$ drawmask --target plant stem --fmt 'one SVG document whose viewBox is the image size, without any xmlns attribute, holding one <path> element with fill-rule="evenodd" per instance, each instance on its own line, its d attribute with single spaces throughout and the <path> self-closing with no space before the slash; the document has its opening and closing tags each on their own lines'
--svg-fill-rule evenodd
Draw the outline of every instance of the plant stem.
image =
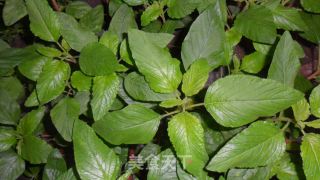
<svg viewBox="0 0 320 180">
<path fill-rule="evenodd" d="M 191 109 L 197 107 L 204 106 L 204 103 L 196 103 L 198 104 L 194 104 L 186 107 L 186 109 Z"/>
<path fill-rule="evenodd" d="M 320 43 L 318 46 L 318 55 L 317 70 L 315 72 L 310 75 L 309 75 L 307 79 L 310 80 L 315 79 L 319 74 L 320 76 Z"/>
<path fill-rule="evenodd" d="M 164 118 L 178 113 L 182 111 L 179 110 L 176 110 L 165 114 L 161 116 L 161 120 L 162 119 Z"/>
<path fill-rule="evenodd" d="M 290 124 L 290 121 L 287 121 L 287 122 L 283 128 L 281 129 L 283 132 L 287 129 Z"/>
</svg>

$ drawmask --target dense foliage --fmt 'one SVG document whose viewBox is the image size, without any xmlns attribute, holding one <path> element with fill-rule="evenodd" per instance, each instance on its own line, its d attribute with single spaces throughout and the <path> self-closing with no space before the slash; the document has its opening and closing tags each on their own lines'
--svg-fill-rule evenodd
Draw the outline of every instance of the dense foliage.
<svg viewBox="0 0 320 180">
<path fill-rule="evenodd" d="M 1 0 L 4 27 L 1 27 L 0 56 L 0 179 L 7 180 L 22 178 L 60 180 L 77 179 L 95 180 L 132 179 L 186 180 L 191 179 L 263 180 L 273 178 L 284 180 L 306 179 L 317 180 L 320 174 L 320 107 L 320 88 L 318 76 L 320 72 L 320 1 L 316 0 L 154 0 L 114 0 L 88 4 L 84 1 Z M 315 60 L 319 64 L 309 73 L 301 73 L 301 65 L 307 55 L 305 47 L 318 47 L 319 51 Z M 17 36 L 24 45 L 16 45 Z"/>
</svg>

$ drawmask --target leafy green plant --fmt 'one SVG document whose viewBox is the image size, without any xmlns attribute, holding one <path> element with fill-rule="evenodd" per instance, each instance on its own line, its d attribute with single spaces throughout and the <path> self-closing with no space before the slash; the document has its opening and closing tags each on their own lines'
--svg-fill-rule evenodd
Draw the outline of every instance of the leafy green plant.
<svg viewBox="0 0 320 180">
<path fill-rule="evenodd" d="M 46 0 L 2 0 L 3 23 L 8 27 L 1 29 L 0 52 L 0 179 L 10 180 L 23 176 L 32 179 L 107 179 L 206 179 L 252 179 L 261 180 L 274 178 L 281 179 L 317 179 L 320 172 L 320 106 L 320 85 L 317 85 L 320 65 L 306 78 L 300 74 L 301 61 L 306 56 L 301 44 L 307 43 L 320 49 L 320 3 L 314 0 L 301 0 L 297 6 L 297 0 L 239 0 L 235 1 L 211 0 L 114 0 L 92 7 L 84 1 L 51 1 L 50 5 Z M 21 48 L 10 47 L 8 43 L 18 33 L 29 37 L 28 46 Z M 320 64 L 320 50 L 316 61 Z"/>
</svg>

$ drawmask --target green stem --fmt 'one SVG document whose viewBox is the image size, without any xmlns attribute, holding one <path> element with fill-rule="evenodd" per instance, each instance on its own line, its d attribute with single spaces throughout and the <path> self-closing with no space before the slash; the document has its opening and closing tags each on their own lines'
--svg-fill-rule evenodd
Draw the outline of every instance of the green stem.
<svg viewBox="0 0 320 180">
<path fill-rule="evenodd" d="M 291 122 L 289 120 L 281 130 L 283 131 L 283 132 L 287 129 Z"/>
<path fill-rule="evenodd" d="M 180 112 L 182 112 L 180 110 L 176 110 L 165 114 L 161 116 L 161 120 L 162 119 L 166 117 L 171 116 Z"/>
<path fill-rule="evenodd" d="M 196 103 L 198 104 L 193 104 L 189 106 L 186 107 L 186 109 L 191 109 L 197 107 L 204 106 L 204 103 Z"/>
</svg>

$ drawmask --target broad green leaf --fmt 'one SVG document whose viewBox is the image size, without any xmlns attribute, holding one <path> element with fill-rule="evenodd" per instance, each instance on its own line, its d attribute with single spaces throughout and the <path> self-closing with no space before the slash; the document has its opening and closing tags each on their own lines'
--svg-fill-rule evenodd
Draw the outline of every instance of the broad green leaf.
<svg viewBox="0 0 320 180">
<path fill-rule="evenodd" d="M 103 138 L 109 142 L 116 145 L 123 144 L 145 144 L 150 142 L 157 132 L 160 121 L 161 116 L 152 110 L 142 106 L 143 105 L 130 105 L 125 108 L 121 110 L 112 112 L 107 114 L 98 121 L 95 122 L 93 126 L 94 130 Z"/>
<path fill-rule="evenodd" d="M 73 73 L 71 77 L 71 83 L 72 87 L 76 88 L 79 91 L 89 91 L 91 87 L 92 79 L 92 78 L 87 76 L 80 71 L 77 71 L 73 72 Z"/>
<path fill-rule="evenodd" d="M 204 131 L 201 125 L 200 120 L 191 114 L 187 112 L 182 112 L 172 117 L 169 123 L 168 128 L 168 134 L 179 159 L 182 163 L 183 168 L 195 176 L 201 179 L 206 175 L 203 170 L 204 167 L 208 161 L 208 157 L 207 153 L 205 149 L 204 138 Z"/>
<path fill-rule="evenodd" d="M 302 139 L 301 151 L 301 155 L 303 162 L 303 167 L 305 175 L 308 180 L 315 180 L 319 178 L 315 175 L 320 173 L 320 135 L 318 134 L 310 133 L 305 135 L 304 135 Z"/>
<path fill-rule="evenodd" d="M 301 71 L 297 76 L 295 80 L 295 83 L 294 88 L 300 91 L 306 93 L 311 91 L 309 90 L 312 90 L 314 86 L 308 79 L 301 74 Z"/>
<path fill-rule="evenodd" d="M 132 57 L 132 54 L 129 48 L 129 44 L 127 39 L 125 39 L 121 42 L 120 49 L 120 55 L 121 59 L 125 61 L 127 64 L 132 65 L 133 65 L 134 61 Z"/>
<path fill-rule="evenodd" d="M 66 8 L 66 13 L 74 17 L 75 18 L 79 19 L 83 17 L 86 14 L 92 9 L 88 3 L 83 1 L 73 1 L 69 3 Z"/>
<path fill-rule="evenodd" d="M 303 31 L 306 27 L 305 28 L 306 25 L 300 14 L 298 9 L 294 8 L 286 8 L 281 5 L 279 5 L 277 6 L 269 9 L 272 11 L 274 22 L 276 24 L 277 28 L 282 29 L 296 31 Z"/>
<path fill-rule="evenodd" d="M 30 112 L 25 115 L 24 116 L 20 121 L 17 127 L 17 132 L 24 136 L 28 135 L 32 135 L 38 126 L 41 122 L 41 121 L 45 114 L 45 107 L 41 107 L 37 109 Z"/>
<path fill-rule="evenodd" d="M 301 36 L 314 43 L 319 44 L 320 44 L 320 15 L 317 14 L 301 13 L 302 18 L 306 24 L 306 28 L 303 33 L 300 34 Z"/>
<path fill-rule="evenodd" d="M 30 28 L 34 35 L 44 40 L 53 42 L 57 42 L 60 36 L 60 26 L 58 18 L 55 13 L 49 5 L 47 1 L 41 0 L 26 0 L 26 4 L 30 22 Z"/>
<path fill-rule="evenodd" d="M 273 44 L 276 38 L 277 33 L 276 30 L 276 25 L 273 20 L 273 16 L 271 10 L 264 6 L 256 5 L 254 5 L 245 11 L 242 11 L 237 17 L 234 24 L 234 28 L 241 33 L 246 37 L 251 40 L 263 43 Z"/>
<path fill-rule="evenodd" d="M 100 76 L 94 77 L 93 81 L 92 94 L 91 106 L 94 120 L 96 121 L 100 119 L 108 112 L 112 105 L 115 99 L 119 89 L 119 85 L 120 83 L 119 78 L 114 74 L 112 74 L 108 76 Z"/>
<path fill-rule="evenodd" d="M 206 168 L 211 171 L 224 172 L 230 168 L 239 167 L 241 168 L 246 167 L 255 168 L 253 167 L 264 166 L 271 163 L 276 161 L 282 156 L 285 151 L 286 144 L 283 132 L 277 127 L 273 123 L 267 122 L 258 121 L 250 125 L 249 127 L 238 134 L 223 146 L 211 160 Z"/>
<path fill-rule="evenodd" d="M 123 0 L 124 2 L 131 6 L 135 6 L 142 5 L 148 2 L 146 1 L 148 0 Z"/>
<path fill-rule="evenodd" d="M 182 90 L 186 96 L 192 96 L 196 94 L 203 88 L 209 77 L 210 67 L 208 63 L 205 59 L 201 59 L 194 62 L 183 76 L 182 86 Z"/>
<path fill-rule="evenodd" d="M 311 127 L 316 128 L 320 128 L 320 119 L 316 120 L 315 120 L 308 122 L 304 122 L 305 125 Z"/>
<path fill-rule="evenodd" d="M 302 99 L 296 103 L 297 104 L 292 105 L 293 115 L 294 113 L 295 120 L 300 121 L 304 121 L 308 119 L 310 115 L 310 107 L 306 99 L 304 98 Z"/>
<path fill-rule="evenodd" d="M 27 62 L 35 58 L 38 58 L 40 55 L 36 53 L 35 48 L 35 46 L 27 46 L 29 47 L 21 48 L 8 48 L 1 51 L 0 52 L 0 74 L 1 76 L 8 75 L 12 70 L 13 72 L 13 68 L 23 62 Z"/>
<path fill-rule="evenodd" d="M 169 0 L 167 4 L 168 8 L 168 13 L 169 17 L 177 19 L 180 18 L 184 17 L 187 15 L 191 14 L 198 6 L 201 1 L 199 0 Z"/>
<path fill-rule="evenodd" d="M 197 19 L 193 23 L 190 28 L 188 33 L 183 42 L 182 46 L 181 55 L 184 67 L 187 70 L 190 65 L 195 61 L 202 58 L 207 60 L 211 68 L 215 68 L 225 63 L 221 57 L 219 57 L 220 53 L 224 50 L 225 37 L 224 24 L 221 20 L 219 16 L 219 11 L 215 11 L 215 7 L 210 7 L 199 15 Z"/>
<path fill-rule="evenodd" d="M 52 61 L 52 59 L 48 57 L 40 56 L 37 57 L 31 60 L 22 62 L 23 63 L 19 64 L 18 68 L 21 74 L 31 80 L 36 81 L 41 73 L 44 66 L 48 61 Z"/>
<path fill-rule="evenodd" d="M 268 167 L 257 167 L 259 168 L 247 169 L 232 169 L 228 172 L 227 179 L 227 180 L 231 179 L 229 180 L 269 180 L 270 176 L 269 178 L 270 170 L 272 170 Z"/>
<path fill-rule="evenodd" d="M 80 114 L 84 114 L 86 113 L 88 109 L 88 105 L 90 100 L 90 92 L 88 91 L 79 91 L 81 92 L 76 92 L 78 93 L 74 96 L 75 100 L 77 100 L 80 105 Z"/>
<path fill-rule="evenodd" d="M 81 17 L 80 21 L 80 25 L 88 29 L 93 32 L 98 33 L 102 30 L 102 28 L 104 21 L 104 10 L 102 5 L 99 5 L 92 9 L 83 16 Z"/>
<path fill-rule="evenodd" d="M 25 92 L 24 87 L 21 83 L 17 78 L 12 76 L 13 77 L 4 77 L 0 78 L 0 92 L 5 91 L 7 92 L 9 96 L 17 100 L 19 100 L 24 96 Z"/>
<path fill-rule="evenodd" d="M 55 180 L 67 170 L 67 167 L 64 159 L 58 149 L 56 149 L 52 151 L 48 157 L 48 160 L 46 165 L 45 165 L 42 177 L 43 180 Z"/>
<path fill-rule="evenodd" d="M 70 73 L 70 68 L 69 64 L 66 63 L 61 61 L 55 60 L 53 61 L 49 61 L 44 65 L 43 70 L 39 76 L 36 87 L 37 95 L 38 98 L 41 104 L 47 103 L 48 102 L 54 99 L 60 95 L 64 90 L 66 85 L 67 80 L 69 79 Z"/>
<path fill-rule="evenodd" d="M 260 78 L 246 75 L 232 75 L 215 81 L 209 88 L 205 97 L 205 107 L 215 120 L 220 124 L 227 127 L 238 127 L 252 122 L 261 116 L 271 116 L 291 106 L 303 98 L 303 94 L 300 92 L 278 82 L 273 80 Z"/>
<path fill-rule="evenodd" d="M 149 84 L 150 88 L 156 92 L 163 93 L 171 93 L 175 91 L 178 87 L 182 78 L 182 74 L 180 70 L 180 64 L 178 60 L 171 57 L 171 55 L 167 50 L 160 47 L 153 43 L 145 32 L 138 30 L 131 29 L 129 32 L 129 43 L 132 54 L 136 64 L 140 72 L 145 76 L 146 80 Z"/>
<path fill-rule="evenodd" d="M 151 22 L 155 20 L 160 16 L 163 11 L 162 8 L 163 8 L 159 2 L 155 1 L 154 1 L 152 5 L 148 6 L 143 12 L 141 16 L 141 25 L 144 26 L 148 25 Z"/>
<path fill-rule="evenodd" d="M 0 152 L 0 179 L 7 180 L 14 180 L 18 179 L 19 176 L 22 175 L 25 169 L 25 163 L 23 159 L 19 156 L 12 150 L 8 150 L 10 151 Z"/>
<path fill-rule="evenodd" d="M 113 150 L 103 143 L 103 141 L 98 138 L 92 128 L 87 125 L 83 122 L 77 119 L 74 126 L 73 137 L 73 141 L 75 161 L 76 167 L 81 179 L 85 180 L 100 179 L 116 179 L 121 169 L 121 165 L 119 159 L 113 151 Z"/>
<path fill-rule="evenodd" d="M 311 111 L 312 114 L 317 117 L 320 118 L 320 85 L 319 85 L 313 89 L 310 95 L 309 99 Z"/>
<path fill-rule="evenodd" d="M 286 153 L 276 164 L 271 166 L 272 168 L 272 173 L 273 171 L 280 180 L 299 180 L 299 177 L 296 168 L 296 164 L 292 163 L 290 159 L 290 157 L 288 153 Z"/>
<path fill-rule="evenodd" d="M 83 27 L 71 16 L 67 14 L 63 13 L 59 13 L 58 15 L 60 24 L 61 24 L 61 34 L 70 46 L 73 49 L 79 52 L 88 44 L 90 43 L 97 42 L 98 40 L 97 36 L 92 32 L 88 29 Z"/>
<path fill-rule="evenodd" d="M 316 0 L 301 0 L 301 4 L 303 8 L 307 11 L 315 13 L 320 13 L 320 1 Z"/>
<path fill-rule="evenodd" d="M 150 180 L 179 180 L 179 179 L 176 172 L 176 166 L 178 162 L 174 154 L 171 149 L 167 149 L 150 159 L 149 165 L 148 166 L 148 170 L 149 168 L 147 179 Z"/>
<path fill-rule="evenodd" d="M 162 48 L 166 48 L 167 46 L 174 37 L 172 34 L 164 33 L 144 33 L 144 36 L 155 45 Z"/>
<path fill-rule="evenodd" d="M 93 43 L 91 43 L 84 47 L 81 52 L 79 62 L 80 68 L 82 72 L 88 75 L 95 76 L 109 75 L 116 71 L 118 67 L 118 63 L 116 57 L 110 49 L 103 45 L 97 42 Z"/>
<path fill-rule="evenodd" d="M 135 15 L 132 9 L 125 4 L 123 4 L 116 12 L 113 17 L 110 23 L 108 31 L 112 32 L 118 35 L 119 39 L 122 40 L 123 38 L 124 33 L 127 33 L 129 29 L 134 28 L 138 28 L 137 24 L 135 20 Z"/>
<path fill-rule="evenodd" d="M 260 52 L 256 51 L 254 53 L 247 55 L 243 58 L 241 65 L 241 70 L 245 71 L 246 72 L 255 74 L 256 73 L 260 72 L 263 68 L 265 64 L 266 59 L 266 55 Z"/>
<path fill-rule="evenodd" d="M 163 101 L 158 105 L 165 108 L 170 108 L 181 105 L 185 102 L 184 101 L 180 99 L 171 99 Z"/>
<path fill-rule="evenodd" d="M 116 55 L 117 55 L 119 44 L 120 43 L 117 34 L 114 33 L 109 31 L 105 31 L 107 32 L 104 32 L 99 41 L 99 43 L 103 44 L 104 45 L 110 49 L 111 51 L 112 49 L 113 54 Z"/>
<path fill-rule="evenodd" d="M 162 101 L 170 99 L 175 98 L 175 95 L 173 93 L 169 94 L 156 93 L 151 89 L 143 76 L 135 72 L 132 72 L 126 76 L 124 82 L 124 86 L 126 91 L 133 99 L 141 101 Z"/>
<path fill-rule="evenodd" d="M 13 130 L 8 129 L 4 129 L 0 128 L 0 152 L 6 151 L 12 147 L 10 146 L 12 146 L 17 143 L 16 136 L 16 132 Z"/>
<path fill-rule="evenodd" d="M 73 168 L 70 168 L 70 169 L 59 176 L 58 175 L 57 180 L 75 180 L 79 179 L 75 176 Z"/>
<path fill-rule="evenodd" d="M 2 15 L 4 23 L 7 26 L 11 26 L 22 18 L 27 15 L 27 12 L 25 4 L 23 0 L 6 0 L 2 11 Z"/>
<path fill-rule="evenodd" d="M 114 1 L 110 1 L 108 5 L 108 13 L 111 18 L 115 13 L 124 3 L 122 0 L 112 0 Z"/>
<path fill-rule="evenodd" d="M 140 155 L 143 159 L 145 161 L 150 161 L 150 159 L 149 158 L 158 154 L 161 152 L 161 146 L 157 145 L 158 144 L 148 143 L 149 144 L 145 145 L 138 155 L 138 156 Z"/>
<path fill-rule="evenodd" d="M 181 179 L 186 180 L 196 180 L 196 178 L 190 174 L 188 173 L 184 170 L 183 169 L 180 164 L 181 163 L 176 163 L 177 175 L 179 179 L 180 180 L 180 179 L 183 180 Z"/>
<path fill-rule="evenodd" d="M 265 44 L 263 43 L 253 42 L 253 46 L 255 50 L 265 55 L 267 55 L 271 53 L 272 51 L 273 53 L 273 45 Z"/>
<path fill-rule="evenodd" d="M 289 32 L 287 30 L 282 36 L 276 47 L 270 67 L 268 73 L 268 78 L 271 79 L 276 80 L 282 83 L 292 87 L 294 86 L 295 77 L 296 77 L 299 71 L 300 67 L 300 62 L 299 58 L 300 58 L 304 57 L 304 53 L 303 50 L 298 43 L 293 40 Z M 287 65 L 290 64 L 290 66 Z"/>
<path fill-rule="evenodd" d="M 51 110 L 50 114 L 53 124 L 59 133 L 63 138 L 65 140 L 69 142 L 72 141 L 72 134 L 74 122 L 78 119 L 78 117 L 80 114 L 80 105 L 77 100 L 68 97 L 63 99 Z"/>
<path fill-rule="evenodd" d="M 10 47 L 10 45 L 5 41 L 1 39 L 0 40 L 0 51 L 7 49 L 11 48 Z"/>
<path fill-rule="evenodd" d="M 52 58 L 56 57 L 60 57 L 62 54 L 63 53 L 59 50 L 55 48 L 43 46 L 41 46 L 37 48 L 37 52 L 44 56 L 48 57 L 52 57 Z"/>
<path fill-rule="evenodd" d="M 0 123 L 3 124 L 12 125 L 16 125 L 19 119 L 20 115 L 20 106 L 14 98 L 14 97 L 10 96 L 12 95 L 6 91 L 0 90 L 0 100 L 1 98 L 0 105 Z"/>
<path fill-rule="evenodd" d="M 161 29 L 162 25 L 162 22 L 158 19 L 154 21 L 153 21 L 148 25 L 142 28 L 141 30 L 146 32 L 155 33 L 159 33 Z"/>
<path fill-rule="evenodd" d="M 220 63 L 223 65 L 229 65 L 232 59 L 235 52 L 235 47 L 240 41 L 242 37 L 242 35 L 233 28 L 232 28 L 225 32 L 225 34 L 226 38 L 224 42 L 223 41 L 224 47 L 223 51 L 216 55 L 217 57 L 215 58 L 220 59 L 221 57 Z"/>
<path fill-rule="evenodd" d="M 47 159 L 52 150 L 52 147 L 43 140 L 36 137 L 32 135 L 25 135 L 21 141 L 20 139 L 21 143 L 21 153 L 19 153 L 23 159 L 27 160 L 28 161 L 32 164 L 37 164 L 46 163 L 47 161 Z"/>
<path fill-rule="evenodd" d="M 176 29 L 181 28 L 183 28 L 185 25 L 182 20 L 169 20 L 171 19 L 167 20 L 166 21 L 162 26 L 160 30 L 160 32 L 164 33 L 168 33 L 172 34 L 174 33 Z"/>
</svg>

